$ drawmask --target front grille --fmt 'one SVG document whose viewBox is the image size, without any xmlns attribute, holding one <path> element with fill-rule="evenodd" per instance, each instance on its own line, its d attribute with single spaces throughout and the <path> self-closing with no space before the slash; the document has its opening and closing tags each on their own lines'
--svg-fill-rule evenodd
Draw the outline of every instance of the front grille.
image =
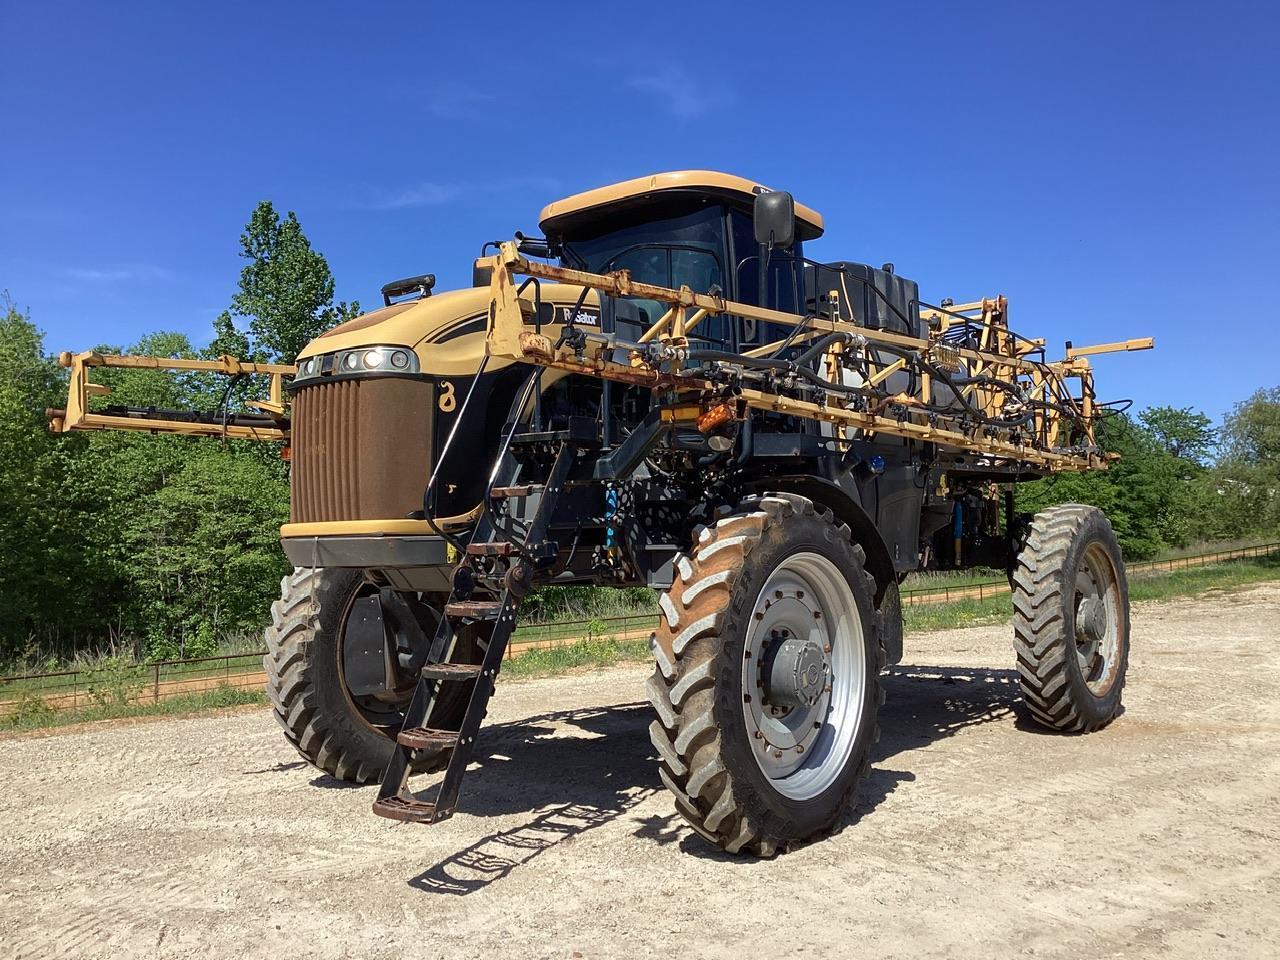
<svg viewBox="0 0 1280 960">
<path fill-rule="evenodd" d="M 291 421 L 292 473 L 291 520 L 298 523 L 369 519 L 400 519 L 421 508 L 431 462 L 432 385 L 429 381 L 391 377 L 347 379 L 303 387 L 293 396 Z"/>
</svg>

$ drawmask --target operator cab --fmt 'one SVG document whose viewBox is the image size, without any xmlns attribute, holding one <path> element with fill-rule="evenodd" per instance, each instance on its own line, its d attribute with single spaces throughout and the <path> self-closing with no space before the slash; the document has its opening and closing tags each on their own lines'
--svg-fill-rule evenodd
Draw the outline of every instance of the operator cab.
<svg viewBox="0 0 1280 960">
<path fill-rule="evenodd" d="M 634 280 L 677 289 L 684 285 L 699 293 L 720 293 L 728 299 L 754 305 L 760 303 L 760 248 L 755 235 L 757 198 L 773 193 L 763 186 L 736 176 L 707 171 L 684 171 L 641 178 L 582 193 L 548 205 L 539 217 L 541 228 L 564 266 L 599 273 L 627 269 Z M 824 222 L 819 214 L 801 204 L 789 205 L 781 215 L 789 218 L 786 232 L 780 220 L 776 230 L 786 242 L 768 248 L 765 305 L 788 313 L 803 313 L 806 301 L 802 242 L 822 236 Z M 745 323 L 734 317 L 718 316 L 703 320 L 690 338 L 704 348 L 737 351 L 785 336 L 768 324 Z M 641 298 L 630 298 L 633 308 L 618 312 L 614 329 L 623 339 L 635 339 L 665 312 L 665 304 Z"/>
</svg>

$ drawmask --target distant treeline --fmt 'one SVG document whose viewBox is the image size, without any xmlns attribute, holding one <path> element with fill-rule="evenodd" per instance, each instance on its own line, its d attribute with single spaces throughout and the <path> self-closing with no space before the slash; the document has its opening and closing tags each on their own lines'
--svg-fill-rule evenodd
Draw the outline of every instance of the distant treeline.
<svg viewBox="0 0 1280 960">
<path fill-rule="evenodd" d="M 288 475 L 275 445 L 117 432 L 50 435 L 42 411 L 65 403 L 65 373 L 45 351 L 42 335 L 30 317 L 7 297 L 0 304 L 0 653 L 0 665 L 69 657 L 89 647 L 160 659 L 211 653 L 224 636 L 260 629 L 287 566 L 276 537 L 288 514 Z M 1195 410 L 1160 407 L 1110 419 L 1100 428 L 1103 445 L 1124 457 L 1107 472 L 1061 475 L 1019 487 L 1021 510 L 1070 501 L 1096 504 L 1109 514 L 1127 556 L 1134 560 L 1195 541 L 1273 535 L 1280 530 L 1280 388 L 1260 390 L 1238 405 L 1219 428 Z M 240 242 L 246 263 L 229 310 L 215 319 L 212 344 L 199 351 L 182 334 L 157 332 L 125 348 L 100 345 L 102 351 L 186 357 L 227 355 L 287 363 L 316 334 L 359 312 L 357 304 L 333 303 L 334 283 L 325 259 L 311 248 L 293 213 L 281 218 L 268 202 L 257 207 Z M 206 375 L 173 375 L 149 370 L 97 370 L 94 379 L 112 386 L 112 403 L 210 411 L 260 392 L 262 385 L 242 381 L 228 397 L 226 380 Z"/>
</svg>

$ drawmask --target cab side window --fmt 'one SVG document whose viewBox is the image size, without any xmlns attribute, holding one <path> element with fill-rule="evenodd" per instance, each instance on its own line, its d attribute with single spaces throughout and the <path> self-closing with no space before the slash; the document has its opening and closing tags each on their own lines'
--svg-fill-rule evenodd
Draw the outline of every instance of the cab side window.
<svg viewBox="0 0 1280 960">
<path fill-rule="evenodd" d="M 773 251 L 769 259 L 767 274 L 766 307 L 788 313 L 803 314 L 804 293 L 802 251 L 798 242 L 790 251 Z M 734 209 L 731 214 L 735 281 L 735 300 L 750 305 L 759 305 L 759 257 L 754 238 L 750 215 Z M 790 328 L 781 324 L 761 323 L 742 318 L 732 318 L 733 322 L 740 324 L 741 344 L 745 347 L 756 346 L 781 340 L 790 332 Z"/>
</svg>

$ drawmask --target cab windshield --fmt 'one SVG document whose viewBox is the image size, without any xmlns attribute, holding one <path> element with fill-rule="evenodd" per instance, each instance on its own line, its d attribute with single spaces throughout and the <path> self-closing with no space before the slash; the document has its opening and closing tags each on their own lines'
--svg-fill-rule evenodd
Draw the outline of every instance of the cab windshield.
<svg viewBox="0 0 1280 960">
<path fill-rule="evenodd" d="M 675 289 L 687 284 L 694 292 L 725 291 L 725 212 L 720 205 L 702 205 L 693 211 L 657 213 L 648 207 L 645 219 L 618 226 L 616 220 L 607 221 L 602 227 L 614 227 L 567 239 L 563 245 L 565 265 L 598 273 L 627 269 L 634 280 Z M 722 347 L 727 345 L 724 317 L 715 317 L 702 321 L 692 338 Z M 641 330 L 666 313 L 666 304 L 642 298 L 630 298 L 639 311 Z M 626 335 L 638 335 L 638 331 L 618 331 Z"/>
</svg>

